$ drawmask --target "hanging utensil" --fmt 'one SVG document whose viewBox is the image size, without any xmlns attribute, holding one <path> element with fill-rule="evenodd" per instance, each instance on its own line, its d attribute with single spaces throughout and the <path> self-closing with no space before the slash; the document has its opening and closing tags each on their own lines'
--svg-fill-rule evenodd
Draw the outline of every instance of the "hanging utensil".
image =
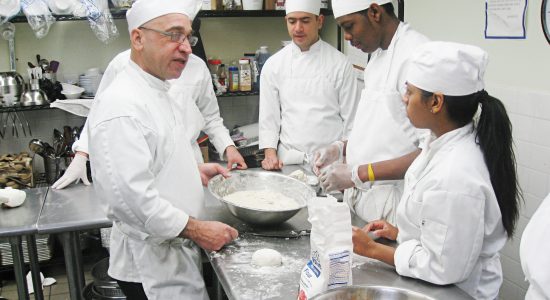
<svg viewBox="0 0 550 300">
<path fill-rule="evenodd" d="M 43 72 L 43 73 L 47 73 L 50 69 L 50 62 L 46 59 L 42 59 L 39 61 L 39 65 Z"/>
<path fill-rule="evenodd" d="M 30 136 L 32 137 L 32 133 L 31 128 L 29 124 L 28 120 L 25 115 L 24 112 L 19 112 L 20 117 L 21 117 L 20 119 L 24 121 Z"/>
<path fill-rule="evenodd" d="M 41 155 L 39 156 L 45 157 L 44 151 L 45 147 L 42 141 L 38 139 L 32 139 L 29 143 L 29 149 L 36 154 Z"/>
<path fill-rule="evenodd" d="M 51 61 L 50 62 L 50 69 L 53 73 L 57 73 L 57 71 L 59 67 L 60 63 L 57 61 L 53 60 Z"/>
<path fill-rule="evenodd" d="M 56 156 L 60 156 L 63 154 L 65 147 L 66 149 L 65 139 L 63 135 L 58 129 L 54 129 L 53 136 L 53 146 L 55 150 L 55 154 Z"/>
<path fill-rule="evenodd" d="M 70 154 L 72 145 L 74 141 L 73 142 L 72 135 L 72 128 L 69 126 L 64 126 L 63 129 L 63 133 L 66 147 L 65 152 L 68 152 L 66 153 Z"/>
</svg>

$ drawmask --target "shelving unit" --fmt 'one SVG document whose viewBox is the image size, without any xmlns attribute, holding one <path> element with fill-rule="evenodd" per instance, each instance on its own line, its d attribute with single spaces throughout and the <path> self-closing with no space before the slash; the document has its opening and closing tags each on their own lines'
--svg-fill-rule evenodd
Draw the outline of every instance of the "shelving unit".
<svg viewBox="0 0 550 300">
<path fill-rule="evenodd" d="M 31 111 L 49 109 L 54 109 L 50 107 L 50 104 L 44 104 L 44 105 L 24 106 L 10 106 L 6 107 L 0 106 L 0 113 L 5 113 L 17 111 Z"/>
<path fill-rule="evenodd" d="M 0 106 L 0 114 L 5 113 L 17 111 L 34 111 L 38 110 L 57 109 L 55 108 L 50 107 L 50 104 L 43 104 L 45 105 L 23 106 L 12 106 L 6 107 Z M 234 97 L 259 95 L 259 91 L 253 91 L 249 92 L 228 92 L 221 95 L 217 95 L 217 98 Z M 62 100 L 56 100 L 59 101 L 64 101 Z"/>
<path fill-rule="evenodd" d="M 199 18 L 224 17 L 285 17 L 285 10 L 201 10 L 198 15 Z M 87 20 L 86 17 L 76 17 L 72 15 L 53 15 L 57 21 L 72 21 Z M 111 14 L 114 19 L 125 19 L 127 9 L 118 9 L 114 8 L 110 10 Z M 27 17 L 23 14 L 19 14 L 12 18 L 9 22 L 18 23 L 27 22 Z M 322 9 L 321 12 L 324 15 L 332 15 L 332 10 Z"/>
<path fill-rule="evenodd" d="M 248 96 L 259 95 L 259 91 L 252 91 L 250 92 L 228 92 L 221 95 L 217 95 L 217 98 L 231 97 Z"/>
</svg>

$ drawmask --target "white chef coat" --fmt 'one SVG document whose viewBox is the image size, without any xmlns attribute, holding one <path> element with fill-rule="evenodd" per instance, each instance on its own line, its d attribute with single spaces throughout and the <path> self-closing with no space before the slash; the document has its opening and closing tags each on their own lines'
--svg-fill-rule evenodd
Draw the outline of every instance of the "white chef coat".
<svg viewBox="0 0 550 300">
<path fill-rule="evenodd" d="M 268 59 L 262 69 L 260 84 L 259 130 L 259 148 L 278 148 L 279 157 L 285 164 L 302 163 L 305 154 L 311 154 L 319 148 L 335 141 L 347 138 L 355 112 L 358 99 L 357 79 L 354 74 L 352 66 L 344 55 L 326 42 L 319 40 L 311 46 L 309 51 L 302 52 L 296 44 L 291 43 L 276 53 Z M 298 159 L 287 159 L 289 151 L 298 154 Z"/>
<path fill-rule="evenodd" d="M 228 146 L 234 145 L 220 115 L 216 96 L 212 84 L 210 73 L 205 63 L 198 56 L 191 54 L 186 66 L 181 75 L 178 79 L 170 80 L 171 83 L 170 94 L 178 100 L 176 103 L 179 110 L 186 116 L 187 124 L 187 135 L 190 142 L 193 147 L 194 154 L 198 162 L 203 162 L 202 154 L 196 141 L 201 131 L 203 131 L 209 136 L 210 140 L 220 155 L 222 155 Z M 109 64 L 104 73 L 97 92 L 97 98 L 108 87 L 120 71 L 122 71 L 130 59 L 130 49 L 118 54 Z M 87 122 L 79 140 L 73 144 L 73 151 L 79 151 L 88 152 L 87 129 Z"/>
<path fill-rule="evenodd" d="M 409 168 L 405 176 L 405 183 L 403 196 L 397 210 L 396 224 L 399 230 L 397 240 L 399 244 L 394 255 L 396 270 L 400 275 L 417 278 L 436 284 L 454 284 L 476 299 L 496 299 L 502 282 L 502 273 L 499 252 L 506 243 L 507 237 L 502 221 L 501 214 L 482 152 L 476 142 L 472 123 L 447 133 L 436 139 L 432 136 L 422 151 Z"/>
<path fill-rule="evenodd" d="M 176 237 L 185 229 L 189 216 L 198 216 L 204 210 L 204 197 L 197 163 L 193 157 L 189 141 L 180 137 L 185 134 L 185 121 L 175 108 L 174 101 L 168 94 L 169 84 L 145 72 L 135 63 L 129 62 L 109 86 L 96 98 L 97 102 L 88 119 L 89 125 L 90 149 L 94 185 L 99 197 L 107 205 L 107 215 L 113 222 L 110 246 L 111 253 L 109 275 L 118 280 L 142 283 L 148 299 L 208 299 L 200 270 L 200 251 L 192 241 Z"/>
<path fill-rule="evenodd" d="M 550 232 L 548 229 L 550 225 L 550 193 L 536 211 L 531 218 L 524 231 L 521 239 L 520 250 L 520 256 L 522 268 L 526 278 L 530 284 L 529 288 L 525 297 L 526 300 L 550 299 Z"/>
<path fill-rule="evenodd" d="M 401 92 L 405 85 L 404 74 L 405 62 L 416 47 L 428 41 L 426 37 L 411 29 L 409 25 L 401 22 L 398 27 L 387 50 L 379 49 L 372 53 L 371 58 L 364 71 L 365 86 L 359 102 L 352 130 L 349 137 L 346 150 L 346 162 L 350 165 L 359 165 L 396 158 L 409 153 L 417 149 L 420 137 L 423 131 L 414 128 L 407 117 L 405 105 L 402 100 Z M 402 181 L 378 181 L 374 183 L 367 182 L 359 188 L 347 189 L 344 194 L 345 199 L 358 216 L 367 221 L 382 219 L 394 222 L 395 210 L 401 197 L 403 185 Z"/>
</svg>

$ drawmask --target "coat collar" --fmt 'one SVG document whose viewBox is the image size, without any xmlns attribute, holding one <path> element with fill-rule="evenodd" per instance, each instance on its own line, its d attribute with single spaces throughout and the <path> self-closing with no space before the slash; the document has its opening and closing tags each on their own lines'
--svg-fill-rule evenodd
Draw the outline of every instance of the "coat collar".
<svg viewBox="0 0 550 300">
<path fill-rule="evenodd" d="M 129 66 L 133 73 L 134 73 L 145 81 L 151 88 L 165 92 L 169 92 L 168 91 L 171 85 L 168 81 L 162 80 L 150 74 L 145 71 L 138 65 L 132 60 L 130 58 Z"/>
<path fill-rule="evenodd" d="M 307 51 L 302 52 L 298 45 L 297 45 L 293 42 L 291 43 L 292 55 L 295 56 L 307 55 L 307 54 L 319 52 L 321 49 L 322 41 L 320 37 L 319 40 L 310 46 L 310 49 Z"/>
</svg>

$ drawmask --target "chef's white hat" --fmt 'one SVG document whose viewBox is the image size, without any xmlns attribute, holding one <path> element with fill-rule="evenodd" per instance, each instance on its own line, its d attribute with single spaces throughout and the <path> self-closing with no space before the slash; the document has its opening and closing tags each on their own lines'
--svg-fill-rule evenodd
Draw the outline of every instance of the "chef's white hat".
<svg viewBox="0 0 550 300">
<path fill-rule="evenodd" d="M 127 11 L 126 16 L 129 32 L 135 29 L 149 21 L 156 18 L 167 14 L 176 13 L 183 14 L 189 17 L 192 21 L 202 6 L 202 2 L 198 0 L 138 0 L 133 3 L 131 8 Z"/>
<path fill-rule="evenodd" d="M 321 0 L 286 0 L 285 3 L 286 14 L 299 11 L 300 12 L 305 12 L 310 13 L 315 15 L 319 15 L 320 13 L 321 4 Z"/>
<path fill-rule="evenodd" d="M 332 6 L 334 17 L 337 18 L 341 16 L 361 11 L 367 9 L 371 4 L 375 3 L 381 5 L 386 4 L 391 2 L 391 0 L 332 0 Z"/>
<path fill-rule="evenodd" d="M 448 42 L 429 42 L 419 47 L 410 58 L 406 78 L 407 82 L 419 88 L 429 92 L 440 92 L 445 95 L 454 96 L 460 96 L 472 94 L 484 89 L 484 83 L 483 78 L 488 61 L 488 54 L 479 47 L 463 44 Z"/>
</svg>

